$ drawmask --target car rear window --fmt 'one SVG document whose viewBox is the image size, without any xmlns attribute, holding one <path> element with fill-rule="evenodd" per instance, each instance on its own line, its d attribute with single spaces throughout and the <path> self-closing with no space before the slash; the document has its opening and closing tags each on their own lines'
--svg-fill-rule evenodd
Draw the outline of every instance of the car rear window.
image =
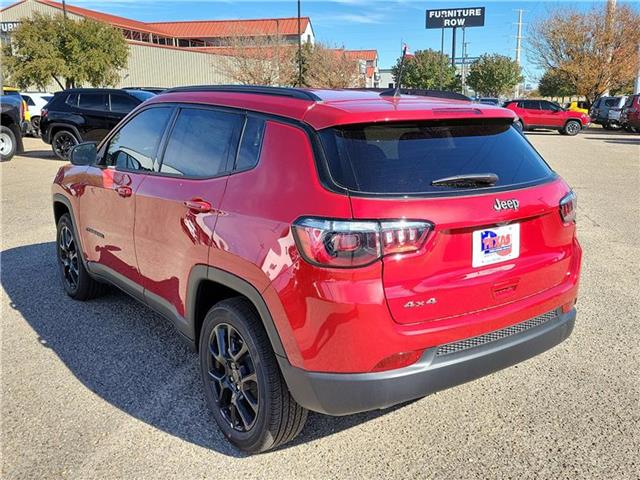
<svg viewBox="0 0 640 480">
<path fill-rule="evenodd" d="M 321 131 L 320 135 L 327 160 L 329 173 L 337 185 L 355 192 L 378 194 L 428 194 L 473 192 L 480 188 L 499 188 L 521 186 L 537 183 L 552 177 L 553 172 L 524 137 L 504 119 L 467 120 L 461 120 L 354 125 L 340 126 Z M 471 175 L 475 174 L 494 174 L 498 176 L 496 184 L 490 187 L 458 188 L 451 186 L 432 186 L 434 180 L 460 175 Z"/>
</svg>

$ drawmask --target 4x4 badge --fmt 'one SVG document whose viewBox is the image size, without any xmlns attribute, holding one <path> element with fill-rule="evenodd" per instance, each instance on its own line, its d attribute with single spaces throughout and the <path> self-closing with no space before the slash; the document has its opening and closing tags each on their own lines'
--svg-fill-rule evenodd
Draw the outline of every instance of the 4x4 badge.
<svg viewBox="0 0 640 480">
<path fill-rule="evenodd" d="M 501 200 L 497 199 L 495 200 L 494 209 L 497 211 L 509 209 L 518 210 L 519 206 L 519 201 L 514 199 L 506 200 Z"/>
</svg>

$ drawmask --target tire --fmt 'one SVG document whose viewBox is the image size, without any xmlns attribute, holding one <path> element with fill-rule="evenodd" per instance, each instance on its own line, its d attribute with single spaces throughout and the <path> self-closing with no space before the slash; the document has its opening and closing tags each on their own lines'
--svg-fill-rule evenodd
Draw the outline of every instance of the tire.
<svg viewBox="0 0 640 480">
<path fill-rule="evenodd" d="M 211 308 L 204 319 L 199 344 L 200 365 L 206 400 L 219 427 L 231 443 L 247 453 L 258 453 L 279 447 L 297 436 L 305 425 L 308 411 L 297 404 L 291 395 L 282 376 L 269 340 L 261 321 L 250 302 L 242 297 L 236 297 L 219 302 Z"/>
<path fill-rule="evenodd" d="M 56 248 L 58 264 L 62 283 L 65 291 L 73 299 L 82 301 L 94 298 L 102 294 L 105 289 L 104 285 L 91 278 L 84 266 L 72 222 L 69 214 L 63 214 L 59 220 L 57 225 Z"/>
<path fill-rule="evenodd" d="M 31 120 L 32 132 L 31 132 L 34 137 L 39 138 L 40 136 L 40 116 L 33 116 Z"/>
<path fill-rule="evenodd" d="M 76 137 L 71 131 L 67 130 L 58 130 L 53 136 L 51 141 L 52 149 L 55 155 L 59 158 L 63 160 L 68 160 L 68 155 L 71 148 L 79 143 L 79 141 Z"/>
<path fill-rule="evenodd" d="M 517 120 L 519 121 L 514 122 L 513 126 L 519 131 L 522 133 L 524 132 L 524 125 L 522 121 L 521 120 Z"/>
<path fill-rule="evenodd" d="M 565 125 L 564 129 L 561 132 L 569 136 L 574 136 L 578 134 L 581 130 L 582 126 L 580 122 L 576 120 L 569 120 Z"/>
<path fill-rule="evenodd" d="M 12 159 L 16 152 L 17 148 L 17 143 L 15 135 L 13 131 L 9 128 L 3 125 L 0 128 L 0 161 L 8 161 Z"/>
</svg>

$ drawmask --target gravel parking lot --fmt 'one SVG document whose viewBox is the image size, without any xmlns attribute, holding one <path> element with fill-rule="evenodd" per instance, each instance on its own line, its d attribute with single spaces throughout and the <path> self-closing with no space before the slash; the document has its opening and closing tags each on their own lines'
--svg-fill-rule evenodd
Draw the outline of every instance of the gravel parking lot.
<svg viewBox="0 0 640 480">
<path fill-rule="evenodd" d="M 301 437 L 281 450 L 249 458 L 228 445 L 219 433 L 205 405 L 195 355 L 184 346 L 166 321 L 116 290 L 97 301 L 76 303 L 63 293 L 56 272 L 50 184 L 61 163 L 52 156 L 49 146 L 36 139 L 26 139 L 27 153 L 1 165 L 2 203 L 1 303 L 2 307 L 1 410 L 2 478 L 322 478 L 597 478 L 616 479 L 639 478 L 640 426 L 640 136 L 594 128 L 572 138 L 552 132 L 531 132 L 527 137 L 578 193 L 580 238 L 585 251 L 576 330 L 566 342 L 537 358 L 477 381 L 390 410 L 340 418 L 312 414 Z"/>
</svg>

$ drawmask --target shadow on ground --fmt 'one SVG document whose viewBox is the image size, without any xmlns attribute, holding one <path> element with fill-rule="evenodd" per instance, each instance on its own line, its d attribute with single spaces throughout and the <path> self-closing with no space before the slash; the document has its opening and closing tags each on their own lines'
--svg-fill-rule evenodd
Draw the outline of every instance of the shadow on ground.
<svg viewBox="0 0 640 480">
<path fill-rule="evenodd" d="M 46 150 L 27 150 L 19 155 L 20 157 L 47 160 L 52 160 L 62 162 L 67 162 L 59 158 L 55 155 L 51 149 Z"/>
<path fill-rule="evenodd" d="M 18 247 L 1 252 L 2 267 L 1 282 L 10 299 L 10 307 L 18 311 L 35 331 L 42 348 L 50 348 L 80 381 L 89 389 L 111 404 L 138 419 L 185 440 L 230 456 L 243 457 L 243 453 L 232 447 L 220 433 L 205 403 L 196 354 L 179 339 L 172 326 L 160 316 L 115 289 L 101 298 L 87 302 L 76 302 L 65 295 L 59 282 L 54 242 Z M 285 448 L 293 447 L 355 426 L 394 410 L 390 409 L 345 417 L 332 417 L 311 413 L 303 434 Z"/>
</svg>

